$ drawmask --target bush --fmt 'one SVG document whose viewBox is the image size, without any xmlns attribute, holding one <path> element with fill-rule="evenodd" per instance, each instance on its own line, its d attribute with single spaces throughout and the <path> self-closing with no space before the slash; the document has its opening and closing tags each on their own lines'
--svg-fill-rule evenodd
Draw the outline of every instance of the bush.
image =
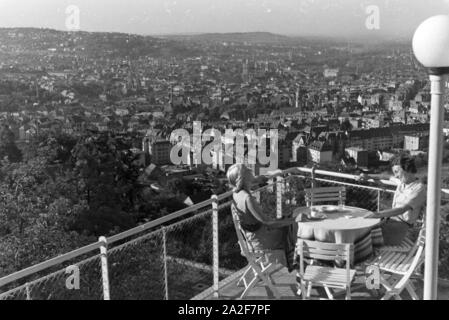
<svg viewBox="0 0 449 320">
<path fill-rule="evenodd" d="M 440 230 L 439 256 L 439 278 L 449 279 L 449 220 L 448 222 L 449 205 L 447 205 L 442 207 L 441 211 L 442 215 Z"/>
</svg>

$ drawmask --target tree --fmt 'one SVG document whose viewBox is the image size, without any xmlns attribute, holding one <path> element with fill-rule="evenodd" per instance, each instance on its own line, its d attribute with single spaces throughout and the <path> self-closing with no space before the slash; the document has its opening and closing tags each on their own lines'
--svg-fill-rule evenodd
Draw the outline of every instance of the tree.
<svg viewBox="0 0 449 320">
<path fill-rule="evenodd" d="M 22 154 L 15 143 L 15 138 L 14 134 L 6 124 L 0 130 L 0 159 L 7 157 L 10 162 L 19 162 L 22 158 Z"/>
<path fill-rule="evenodd" d="M 139 223 L 171 213 L 186 207 L 182 199 L 176 198 L 166 193 L 157 194 L 150 191 L 147 198 L 141 191 L 142 187 L 136 184 L 139 170 L 133 163 L 135 156 L 129 151 L 130 145 L 118 136 L 108 133 L 91 133 L 77 138 L 51 131 L 43 131 L 38 134 L 24 150 L 24 160 L 14 163 L 7 158 L 0 160 L 0 276 L 16 271 L 95 241 L 98 236 L 114 234 L 122 230 L 134 227 Z M 186 184 L 183 188 L 190 192 L 191 186 Z M 180 185 L 173 184 L 172 189 L 176 190 Z M 202 231 L 197 231 L 198 237 L 203 236 Z"/>
<path fill-rule="evenodd" d="M 26 161 L 13 163 L 6 159 L 1 162 L 0 173 L 0 266 L 1 272 L 9 273 L 82 246 L 90 242 L 96 241 L 98 235 L 107 235 L 121 228 L 127 228 L 135 226 L 129 203 L 134 199 L 134 169 L 131 163 L 132 156 L 121 150 L 119 141 L 109 139 L 105 141 L 100 137 L 84 137 L 77 142 L 73 137 L 46 132 L 37 137 L 26 150 Z M 86 190 L 83 186 L 88 186 L 92 189 L 90 203 L 85 198 Z M 90 153 L 83 155 L 82 151 L 88 149 Z M 93 163 L 92 169 L 87 167 Z"/>
<path fill-rule="evenodd" d="M 443 149 L 443 163 L 448 163 L 449 161 L 449 142 L 444 142 Z"/>
<path fill-rule="evenodd" d="M 66 163 L 70 160 L 72 151 L 77 142 L 75 137 L 65 133 L 60 133 L 50 130 L 44 130 L 32 136 L 29 143 L 24 147 L 23 154 L 23 159 L 26 161 L 33 159 L 36 157 L 41 157 L 45 158 L 47 163 L 51 164 L 60 163 Z"/>
<path fill-rule="evenodd" d="M 174 195 L 183 197 L 184 196 L 188 194 L 189 187 L 193 187 L 191 185 L 187 185 L 187 184 L 184 180 L 180 179 L 175 179 L 177 180 L 170 180 L 167 182 L 167 186 L 166 188 L 169 193 Z"/>
<path fill-rule="evenodd" d="M 353 127 L 349 120 L 350 119 L 346 119 L 341 123 L 340 130 L 345 131 L 351 131 Z"/>
<path fill-rule="evenodd" d="M 136 182 L 139 173 L 138 168 L 133 164 L 134 156 L 129 152 L 123 151 L 127 149 L 118 138 L 108 133 L 98 133 L 81 137 L 72 151 L 73 172 L 76 178 L 80 198 L 88 203 L 89 211 L 84 217 L 83 222 L 78 228 L 88 230 L 98 235 L 110 232 L 110 227 L 128 228 L 134 226 L 134 221 L 130 212 L 134 210 L 135 200 L 138 189 Z"/>
<path fill-rule="evenodd" d="M 95 240 L 72 230 L 73 223 L 86 208 L 85 203 L 79 201 L 74 196 L 73 184 L 69 183 L 65 176 L 54 178 L 47 168 L 45 158 L 36 158 L 26 163 L 12 163 L 4 162 L 1 171 L 0 194 L 0 270 L 5 273 L 9 273 L 71 250 Z"/>
</svg>

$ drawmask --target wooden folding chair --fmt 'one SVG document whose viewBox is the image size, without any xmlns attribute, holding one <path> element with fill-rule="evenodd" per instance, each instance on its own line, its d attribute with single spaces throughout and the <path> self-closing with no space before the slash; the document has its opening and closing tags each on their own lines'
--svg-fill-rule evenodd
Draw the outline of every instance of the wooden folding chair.
<svg viewBox="0 0 449 320">
<path fill-rule="evenodd" d="M 339 205 L 344 205 L 346 198 L 346 191 L 345 187 L 338 186 L 340 187 L 333 187 L 313 188 L 305 189 L 305 200 L 308 207 L 315 205 L 319 203 L 330 202 L 338 202 Z"/>
<path fill-rule="evenodd" d="M 398 300 L 402 299 L 400 295 L 405 288 L 408 292 L 414 301 L 419 299 L 411 280 L 411 277 L 417 272 L 424 262 L 425 232 L 425 228 L 423 227 L 420 232 L 417 240 L 411 250 L 407 253 L 403 252 L 387 251 L 382 252 L 371 264 L 379 267 L 380 271 L 380 284 L 386 289 L 386 293 L 382 298 L 382 300 L 387 300 L 393 297 Z"/>
<path fill-rule="evenodd" d="M 411 239 L 413 238 L 412 231 L 409 231 L 403 241 L 398 245 L 392 246 L 394 245 L 389 245 L 383 246 L 378 249 L 381 252 L 386 252 L 390 251 L 397 252 L 410 252 L 411 250 L 415 245 L 417 240 L 415 242 Z M 422 231 L 424 227 L 425 229 L 425 217 L 423 221 L 418 221 L 420 225 L 419 230 Z"/>
<path fill-rule="evenodd" d="M 281 296 L 279 292 L 275 287 L 271 274 L 280 269 L 281 268 L 276 269 L 272 259 L 274 257 L 280 257 L 286 253 L 282 250 L 267 250 L 263 252 L 256 252 L 247 240 L 245 232 L 241 227 L 239 218 L 236 212 L 236 209 L 233 203 L 231 210 L 234 224 L 237 235 L 241 253 L 248 261 L 248 267 L 244 272 L 237 284 L 238 286 L 243 284 L 244 290 L 239 298 L 242 299 L 249 294 L 250 290 L 256 286 L 261 281 L 269 287 L 276 299 L 280 299 Z"/>
<path fill-rule="evenodd" d="M 303 299 L 310 298 L 310 288 L 306 293 L 305 289 L 306 285 L 323 287 L 329 299 L 333 300 L 334 298 L 330 289 L 341 289 L 346 290 L 346 299 L 351 300 L 351 284 L 355 278 L 356 270 L 350 268 L 352 258 L 354 253 L 353 244 L 335 244 L 318 242 L 299 239 L 297 245 L 298 254 L 300 255 L 300 269 L 299 273 L 301 288 Z M 345 268 L 328 267 L 313 265 L 304 266 L 304 260 L 305 258 L 337 262 L 346 261 Z"/>
</svg>

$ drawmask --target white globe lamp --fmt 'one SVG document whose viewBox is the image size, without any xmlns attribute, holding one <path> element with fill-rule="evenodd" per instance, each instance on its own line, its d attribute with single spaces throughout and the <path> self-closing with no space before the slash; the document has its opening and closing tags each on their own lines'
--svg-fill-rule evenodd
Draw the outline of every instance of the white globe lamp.
<svg viewBox="0 0 449 320">
<path fill-rule="evenodd" d="M 413 51 L 418 61 L 425 67 L 434 69 L 445 68 L 449 68 L 449 15 L 436 15 L 422 22 L 415 32 L 413 39 Z"/>
</svg>

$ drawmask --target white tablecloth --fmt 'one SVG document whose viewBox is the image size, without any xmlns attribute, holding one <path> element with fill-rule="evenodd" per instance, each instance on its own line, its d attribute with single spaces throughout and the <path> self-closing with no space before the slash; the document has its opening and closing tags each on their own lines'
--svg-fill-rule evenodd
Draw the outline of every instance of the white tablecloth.
<svg viewBox="0 0 449 320">
<path fill-rule="evenodd" d="M 345 206 L 341 208 L 336 207 L 339 211 L 331 212 L 324 212 L 328 218 L 321 220 L 311 220 L 298 222 L 298 238 L 330 243 L 349 243 L 356 244 L 362 240 L 367 239 L 370 234 L 372 229 L 380 222 L 380 219 L 364 218 L 370 211 L 365 209 Z M 365 257 L 372 252 L 372 245 L 368 244 L 364 241 L 359 250 L 361 257 L 357 257 L 359 248 L 355 247 L 356 255 L 356 259 Z M 310 214 L 310 207 L 300 207 L 293 212 L 296 217 L 301 213 L 306 215 Z M 314 206 L 314 208 L 319 210 L 323 207 L 333 207 L 331 206 Z"/>
</svg>

